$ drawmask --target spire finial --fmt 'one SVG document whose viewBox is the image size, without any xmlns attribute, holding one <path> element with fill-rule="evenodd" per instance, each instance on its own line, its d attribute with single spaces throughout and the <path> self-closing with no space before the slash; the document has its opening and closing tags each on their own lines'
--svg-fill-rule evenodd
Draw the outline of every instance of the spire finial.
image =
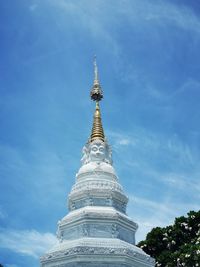
<svg viewBox="0 0 200 267">
<path fill-rule="evenodd" d="M 96 59 L 96 55 L 94 55 L 94 84 L 95 82 L 98 83 L 99 82 L 98 77 L 98 69 Z"/>
<path fill-rule="evenodd" d="M 92 89 L 90 93 L 91 99 L 95 101 L 100 101 L 103 97 L 103 93 L 99 82 L 98 73 L 98 69 L 96 59 L 96 55 L 94 58 L 94 81 Z"/>
</svg>

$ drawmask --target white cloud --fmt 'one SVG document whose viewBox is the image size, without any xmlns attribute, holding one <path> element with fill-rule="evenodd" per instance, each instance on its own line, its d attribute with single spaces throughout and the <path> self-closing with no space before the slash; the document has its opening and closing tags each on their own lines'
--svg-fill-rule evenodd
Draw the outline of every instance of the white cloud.
<svg viewBox="0 0 200 267">
<path fill-rule="evenodd" d="M 157 5 L 153 5 L 154 11 L 149 14 L 150 15 L 145 18 L 148 20 L 159 20 L 161 24 L 162 23 L 170 22 L 181 28 L 185 30 L 194 31 L 200 33 L 200 21 L 193 11 L 186 6 L 182 5 L 183 6 L 178 6 L 165 1 L 164 3 L 163 0 L 161 4 L 156 6 Z"/>
<path fill-rule="evenodd" d="M 68 13 L 72 13 L 80 15 L 79 19 L 83 19 L 83 21 L 87 22 L 90 27 L 91 20 L 94 27 L 91 29 L 96 30 L 103 30 L 104 34 L 106 31 L 106 26 L 104 22 L 108 20 L 114 23 L 118 23 L 117 17 L 122 15 L 126 19 L 133 23 L 134 26 L 138 26 L 135 24 L 140 21 L 140 24 L 145 23 L 145 21 L 151 22 L 159 24 L 173 24 L 182 29 L 196 32 L 200 33 L 200 20 L 199 18 L 188 5 L 177 5 L 173 3 L 166 1 L 136 0 L 135 1 L 129 0 L 119 2 L 113 1 L 108 2 L 106 1 L 95 1 L 91 3 L 91 1 L 81 1 L 71 2 L 64 0 L 57 1 L 55 0 L 49 0 L 49 4 L 50 3 L 64 10 Z"/>
<path fill-rule="evenodd" d="M 131 152 L 134 146 L 134 153 L 137 157 L 136 160 L 141 160 L 140 157 L 142 156 L 143 163 L 145 162 L 145 158 L 148 154 L 152 157 L 163 158 L 167 158 L 167 159 L 178 163 L 179 165 L 186 164 L 186 163 L 192 165 L 196 164 L 199 160 L 196 154 L 188 144 L 181 141 L 177 135 L 166 135 L 161 133 L 151 132 L 141 127 L 134 127 L 131 133 L 129 132 L 123 133 L 125 132 L 114 132 L 111 130 L 107 131 L 108 135 L 113 142 L 113 146 L 119 150 L 122 145 L 126 145 L 127 150 L 131 147 Z M 149 161 L 149 158 L 146 159 Z M 126 160 L 127 163 L 127 157 Z"/>
<path fill-rule="evenodd" d="M 102 39 L 104 43 L 104 46 L 107 45 L 111 48 L 110 52 L 115 53 L 113 54 L 118 55 L 120 48 L 118 43 L 111 33 L 108 27 L 107 20 L 107 16 L 105 16 L 104 12 L 110 12 L 112 7 L 110 4 L 99 1 L 92 2 L 90 1 L 83 1 L 75 2 L 62 0 L 56 1 L 58 0 L 49 0 L 49 2 L 54 8 L 56 7 L 70 15 L 73 15 L 76 19 L 75 21 L 73 20 L 72 28 L 75 25 L 79 27 L 83 27 L 84 29 L 89 31 L 92 36 L 97 39 Z M 69 18 L 66 16 L 66 20 Z M 111 17 L 108 19 L 111 20 Z"/>
<path fill-rule="evenodd" d="M 114 148 L 118 148 L 120 146 L 126 146 L 130 145 L 132 146 L 136 144 L 137 140 L 135 136 L 133 137 L 132 135 L 131 137 L 127 134 L 123 133 L 115 132 L 111 130 L 107 130 L 106 132 L 109 140 L 113 140 L 114 143 L 113 144 Z"/>
<path fill-rule="evenodd" d="M 32 150 L 27 152 L 25 158 L 22 149 L 13 148 L 8 145 L 4 145 L 0 144 L 0 167 L 1 175 L 6 175 L 7 179 L 7 184 L 5 187 L 6 191 L 8 185 L 14 185 L 16 190 L 20 192 L 25 191 L 29 192 L 28 201 L 32 198 L 36 202 L 40 202 L 41 204 L 40 198 L 44 196 L 42 204 L 47 206 L 49 199 L 57 200 L 57 196 L 63 193 L 63 184 L 65 184 L 65 173 L 66 175 L 65 164 L 62 159 L 57 153 L 57 152 L 48 148 L 43 148 L 42 145 L 36 146 L 36 144 Z M 6 213 L 2 210 L 0 205 L 0 218 L 6 216 Z M 15 181 L 13 182 L 10 178 L 15 175 Z M 23 194 L 23 198 L 27 195 Z M 27 189 L 31 187 L 31 190 Z"/>
<path fill-rule="evenodd" d="M 199 181 L 200 174 L 194 172 L 187 176 L 183 173 L 169 173 L 161 175 L 160 174 L 160 179 L 167 185 L 179 190 L 179 192 L 184 191 L 191 192 L 195 197 L 196 198 L 200 198 L 200 179 Z"/>
<path fill-rule="evenodd" d="M 128 133 L 108 131 L 108 138 L 113 141 L 113 151 L 117 150 L 117 157 L 120 163 L 117 167 L 123 166 L 127 166 L 130 172 L 132 172 L 134 177 L 136 171 L 142 177 L 144 177 L 144 182 L 147 184 L 151 184 L 154 180 L 156 188 L 157 183 L 161 184 L 167 188 L 173 190 L 174 195 L 177 190 L 185 195 L 190 193 L 193 199 L 198 199 L 200 195 L 200 163 L 199 165 L 200 160 L 199 156 L 195 148 L 180 140 L 177 135 L 168 135 L 147 131 L 143 128 L 135 127 L 132 131 L 132 133 Z"/>
<path fill-rule="evenodd" d="M 192 31 L 200 34 L 200 20 L 199 18 L 188 5 L 176 5 L 175 3 L 171 3 L 167 1 L 161 1 L 137 0 L 133 1 L 129 0 L 128 1 L 122 2 L 120 6 L 121 7 L 121 11 L 124 15 L 128 16 L 129 20 L 135 22 L 140 21 L 140 23 L 145 23 L 146 20 L 149 23 L 157 23 L 158 25 L 171 24 L 185 30 Z M 119 8 L 116 4 L 116 9 Z"/>
<path fill-rule="evenodd" d="M 199 209 L 199 205 L 196 203 L 195 205 L 190 203 L 183 203 L 173 202 L 172 199 L 166 198 L 166 200 L 162 202 L 158 201 L 154 201 L 144 198 L 135 196 L 131 196 L 130 199 L 131 205 L 136 205 L 139 207 L 147 208 L 149 210 L 153 210 L 151 211 L 158 212 L 163 218 L 165 217 L 167 213 L 167 218 L 169 215 L 173 217 L 177 215 L 177 212 L 181 213 L 185 213 L 189 211 L 191 209 L 197 210 Z"/>
<path fill-rule="evenodd" d="M 138 224 L 139 226 L 138 230 L 136 234 L 136 238 L 137 242 L 138 242 L 145 239 L 147 233 L 151 231 L 153 227 L 164 227 L 172 223 L 178 212 L 171 207 L 169 203 L 161 202 L 163 203 L 153 201 L 149 199 L 144 198 L 135 196 L 130 196 L 129 201 L 129 206 L 128 212 L 130 216 L 134 218 Z"/>
<path fill-rule="evenodd" d="M 119 163 L 117 167 L 124 166 L 129 169 L 129 177 L 123 177 L 129 181 L 130 186 L 127 187 L 129 199 L 128 214 L 140 225 L 136 236 L 138 241 L 143 240 L 148 232 L 154 227 L 158 226 L 163 227 L 172 224 L 175 218 L 185 214 L 191 210 L 197 210 L 200 208 L 199 204 L 200 188 L 200 174 L 199 155 L 193 147 L 179 139 L 177 135 L 166 135 L 161 133 L 145 131 L 145 129 L 135 127 L 132 132 L 120 133 L 109 131 L 110 138 L 114 143 L 113 147 L 118 149 L 117 156 Z M 120 145 L 120 140 L 129 140 L 128 145 L 124 146 Z"/>
<path fill-rule="evenodd" d="M 199 211 L 199 205 L 196 203 L 188 203 L 176 202 L 171 198 L 166 196 L 164 202 L 155 201 L 145 198 L 134 196 L 132 196 L 128 199 L 130 200 L 129 207 L 129 213 L 130 217 L 136 218 L 136 222 L 140 225 L 136 236 L 137 238 L 137 242 L 145 239 L 146 234 L 154 227 L 164 227 L 173 224 L 175 218 L 180 216 L 185 215 L 191 210 Z M 137 214 L 137 217 L 134 215 Z"/>
<path fill-rule="evenodd" d="M 38 231 L 32 230 L 23 230 L 5 229 L 1 228 L 0 231 L 0 247 L 3 248 L 9 249 L 17 253 L 20 253 L 28 255 L 37 258 L 45 252 L 54 245 L 56 244 L 57 240 L 55 236 L 51 233 L 39 233 Z"/>
<path fill-rule="evenodd" d="M 187 32 L 192 32 L 193 36 L 200 33 L 200 19 L 192 10 L 188 5 L 178 5 L 165 1 L 142 0 L 108 1 L 84 1 L 48 0 L 47 2 L 50 7 L 59 12 L 60 16 L 56 16 L 57 24 L 64 25 L 68 23 L 69 17 L 72 29 L 78 29 L 82 32 L 86 31 L 87 35 L 99 43 L 103 43 L 103 49 L 109 51 L 110 55 L 114 56 L 115 63 L 115 67 L 118 77 L 123 81 L 131 81 L 135 84 L 141 86 L 142 83 L 146 85 L 143 88 L 148 87 L 149 94 L 151 94 L 154 99 L 165 99 L 164 90 L 156 89 L 150 83 L 146 84 L 148 79 L 136 63 L 134 64 L 133 58 L 129 63 L 127 59 L 123 64 L 123 61 L 126 57 L 127 53 L 127 49 L 119 35 L 119 26 L 125 29 L 127 27 L 132 36 L 136 35 L 136 43 L 133 42 L 133 48 L 139 40 L 137 40 L 138 31 L 140 31 L 150 39 L 159 40 L 163 40 L 166 44 L 167 53 L 169 57 L 174 55 L 175 49 L 173 42 L 175 40 L 171 34 L 170 36 L 171 26 L 175 31 L 179 32 L 183 30 Z"/>
<path fill-rule="evenodd" d="M 128 138 L 124 138 L 119 140 L 119 145 L 129 145 L 130 144 L 130 140 Z"/>
</svg>

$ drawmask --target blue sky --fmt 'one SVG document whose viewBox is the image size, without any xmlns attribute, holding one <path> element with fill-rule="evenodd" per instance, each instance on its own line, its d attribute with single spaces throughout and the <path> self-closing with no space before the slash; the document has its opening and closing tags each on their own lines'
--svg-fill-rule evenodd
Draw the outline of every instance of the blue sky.
<svg viewBox="0 0 200 267">
<path fill-rule="evenodd" d="M 94 104 L 89 100 L 89 92 L 93 82 L 93 55 L 97 55 L 101 84 L 104 91 L 104 99 L 101 104 L 104 129 L 113 150 L 114 166 L 118 174 L 120 181 L 129 197 L 128 213 L 140 226 L 137 235 L 137 241 L 143 239 L 148 231 L 155 226 L 164 226 L 172 223 L 175 217 L 186 214 L 190 210 L 198 210 L 200 201 L 200 127 L 199 122 L 200 74 L 200 1 L 162 0 L 79 0 L 75 1 L 59 0 L 8 0 L 0 3 L 0 184 L 0 262 L 7 267 L 39 266 L 38 257 L 54 244 L 57 221 L 67 213 L 66 198 L 75 180 L 75 175 L 80 165 L 81 151 L 90 133 L 94 108 Z"/>
</svg>

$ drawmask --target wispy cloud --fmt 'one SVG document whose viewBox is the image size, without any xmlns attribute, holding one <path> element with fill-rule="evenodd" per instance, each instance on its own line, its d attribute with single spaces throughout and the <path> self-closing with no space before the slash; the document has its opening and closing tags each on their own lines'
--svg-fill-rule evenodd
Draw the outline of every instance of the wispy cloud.
<svg viewBox="0 0 200 267">
<path fill-rule="evenodd" d="M 119 145 L 124 145 L 122 146 L 126 145 L 125 146 L 130 144 L 130 140 L 128 138 L 124 138 L 119 140 Z"/>
<path fill-rule="evenodd" d="M 137 234 L 137 241 L 143 240 L 148 232 L 155 227 L 164 227 L 168 225 L 173 224 L 173 222 L 176 217 L 184 215 L 191 210 L 195 210 L 198 211 L 200 207 L 199 207 L 198 203 L 185 203 L 174 201 L 166 196 L 165 200 L 161 203 L 157 201 L 153 201 L 149 199 L 136 196 L 132 195 L 134 196 L 130 196 L 129 201 L 130 201 L 128 210 L 131 217 L 133 217 L 139 225 L 139 228 Z"/>
<path fill-rule="evenodd" d="M 102 17 L 104 21 L 111 20 L 112 24 L 117 22 L 117 18 L 114 18 L 114 14 L 118 16 L 124 16 L 129 22 L 132 21 L 134 26 L 139 21 L 141 26 L 142 22 L 148 21 L 148 23 L 167 24 L 173 24 L 183 29 L 200 33 L 200 20 L 199 18 L 188 5 L 177 5 L 174 3 L 167 1 L 161 1 L 137 0 L 134 1 L 128 0 L 120 2 L 112 1 L 108 3 L 104 1 L 95 1 L 91 3 L 91 1 L 79 1 L 75 3 L 64 0 L 57 1 L 53 0 L 49 0 L 49 3 L 61 8 L 67 12 L 81 15 L 80 19 L 84 20 L 89 18 L 88 25 L 89 27 L 91 21 L 93 25 L 91 29 L 101 31 L 105 32 L 104 28 L 99 27 L 100 23 L 99 23 Z M 97 23 L 95 25 L 93 18 L 95 17 Z M 106 27 L 103 22 L 101 25 Z M 110 28 L 108 26 L 107 30 Z"/>
<path fill-rule="evenodd" d="M 34 146 L 34 149 L 28 152 L 24 158 L 24 150 L 0 144 L 0 168 L 1 174 L 7 182 L 6 181 L 5 185 L 11 187 L 15 186 L 15 190 L 20 196 L 23 190 L 23 197 L 26 197 L 26 191 L 28 198 L 32 197 L 36 201 L 40 198 L 39 196 L 44 194 L 47 189 L 45 198 L 42 203 L 45 204 L 45 200 L 48 202 L 48 197 L 54 198 L 53 196 L 60 194 L 63 190 L 63 184 L 65 181 L 65 166 L 63 162 L 61 157 L 54 151 L 40 147 Z M 14 176 L 18 181 L 18 183 L 14 183 L 10 178 Z M 0 216 L 5 214 L 0 208 Z M 39 145 L 40 141 L 37 140 Z M 6 179 L 7 176 L 9 179 Z"/>
<path fill-rule="evenodd" d="M 200 19 L 188 5 L 177 5 L 174 3 L 167 1 L 137 0 L 133 1 L 129 0 L 123 1 L 101 1 L 97 0 L 92 2 L 90 1 L 78 1 L 74 2 L 65 0 L 55 1 L 57 0 L 48 0 L 47 3 L 54 8 L 59 9 L 61 15 L 65 14 L 65 20 L 67 21 L 69 17 L 72 19 L 71 28 L 78 27 L 90 33 L 90 37 L 96 40 L 101 40 L 109 51 L 109 52 L 115 56 L 116 62 L 116 67 L 118 70 L 118 74 L 120 77 L 120 72 L 123 72 L 120 66 L 124 64 L 121 61 L 122 57 L 126 53 L 123 42 L 120 41 L 118 34 L 120 21 L 123 20 L 131 29 L 132 34 L 137 34 L 138 28 L 142 28 L 144 32 L 149 32 L 149 27 L 153 27 L 154 30 L 151 33 L 156 39 L 166 32 L 163 28 L 170 26 L 177 30 L 182 30 L 200 34 Z M 136 71 L 131 64 L 128 72 L 128 62 L 126 62 L 126 74 L 122 73 L 121 78 L 124 80 L 138 80 L 141 75 L 138 70 Z M 151 89 L 152 95 L 156 98 L 160 97 L 161 93 L 155 89 Z M 141 79 L 145 79 L 144 74 Z"/>
<path fill-rule="evenodd" d="M 177 212 L 180 213 L 184 213 L 192 209 L 198 210 L 200 208 L 197 202 L 196 205 L 188 203 L 173 202 L 171 199 L 167 199 L 162 203 L 161 203 L 157 201 L 153 201 L 145 198 L 134 196 L 132 196 L 128 199 L 130 199 L 130 204 L 133 205 L 134 203 L 138 206 L 140 207 L 147 208 L 151 212 L 153 211 L 157 213 L 158 212 L 164 219 L 165 215 L 167 218 L 170 214 L 170 217 L 178 215 L 177 214 Z"/>
<path fill-rule="evenodd" d="M 113 141 L 113 146 L 116 148 L 118 148 L 118 146 L 126 146 L 131 145 L 132 147 L 136 141 L 133 136 L 131 139 L 129 135 L 125 133 L 121 133 L 115 132 L 111 130 L 107 130 L 106 133 L 109 139 Z"/>
<path fill-rule="evenodd" d="M 151 95 L 150 101 L 169 102 L 195 87 L 199 89 L 199 82 L 193 78 L 183 82 L 182 73 L 180 78 L 175 74 L 177 79 L 182 80 L 182 85 L 175 91 L 167 90 L 164 83 L 159 68 L 152 73 L 159 81 L 157 86 L 153 86 L 154 82 L 147 73 L 152 67 L 146 72 L 145 68 L 148 58 L 145 53 L 148 49 L 150 54 L 158 60 L 158 66 L 162 65 L 163 59 L 155 56 L 155 50 L 161 51 L 159 56 L 163 58 L 163 50 L 167 51 L 166 57 L 174 57 L 179 50 L 185 54 L 185 47 L 180 50 L 180 44 L 186 39 L 189 43 L 200 35 L 200 17 L 186 4 L 177 5 L 172 1 L 134 0 L 116 1 L 86 0 L 82 1 L 55 0 L 36 1 L 28 5 L 32 16 L 26 16 L 28 25 L 28 17 L 32 17 L 30 23 L 33 35 L 29 35 L 29 31 L 19 35 L 25 39 L 19 41 L 21 51 L 25 51 L 24 55 L 32 55 L 31 62 L 47 58 L 52 55 L 59 54 L 66 50 L 68 53 L 63 58 L 67 57 L 68 64 L 64 65 L 65 58 L 60 66 L 67 73 L 75 60 L 74 55 L 88 57 L 94 47 L 98 49 L 110 68 L 115 69 L 120 82 L 128 83 L 127 88 L 136 88 L 134 94 L 140 94 L 139 89 L 143 87 L 146 95 Z M 140 127 L 129 128 L 129 132 L 123 130 L 123 126 L 119 125 L 121 132 L 106 131 L 116 153 L 116 167 L 120 169 L 123 164 L 128 171 L 119 179 L 126 179 L 125 183 L 129 191 L 130 197 L 129 209 L 130 215 L 135 217 L 140 226 L 139 231 L 140 239 L 154 226 L 163 226 L 172 222 L 175 217 L 198 207 L 200 187 L 200 157 L 193 146 L 182 139 L 174 133 L 167 134 L 164 127 L 161 132 Z M 79 158 L 71 159 L 74 149 L 73 145 L 69 145 L 70 149 L 64 152 L 61 157 L 52 149 L 50 143 L 44 146 L 45 138 L 41 138 L 40 128 L 36 137 L 34 131 L 30 131 L 27 139 L 22 136 L 26 124 L 21 120 L 21 131 L 15 136 L 9 138 L 17 139 L 21 134 L 22 142 L 15 142 L 22 148 L 0 144 L 0 168 L 1 176 L 5 176 L 2 185 L 6 187 L 2 194 L 3 199 L 12 198 L 19 201 L 5 201 L 5 205 L 10 206 L 8 214 L 15 210 L 17 205 L 23 213 L 30 214 L 29 205 L 40 207 L 42 213 L 49 209 L 49 203 L 55 204 L 52 210 L 57 211 L 56 205 L 60 203 L 60 194 L 65 195 L 73 180 L 73 175 L 70 169 L 73 161 L 79 162 Z M 35 257 L 41 253 L 43 248 L 48 246 L 55 241 L 55 237 L 49 233 L 43 234 L 34 230 L 20 231 L 9 229 L 0 229 L 0 235 L 2 246 L 18 252 Z M 48 69 L 55 65 L 52 60 L 43 75 L 40 66 L 36 68 L 38 72 L 33 76 L 26 75 L 18 68 L 23 80 L 18 90 L 11 89 L 16 92 L 16 96 L 0 99 L 1 105 L 9 108 L 18 102 L 27 121 L 32 121 L 29 112 L 29 104 L 21 106 L 17 98 L 27 103 L 27 93 L 28 83 L 25 77 L 29 77 L 29 82 L 37 76 L 39 82 L 42 74 L 44 81 L 51 73 Z M 62 131 L 60 127 L 51 126 L 45 133 L 52 136 L 51 140 L 60 139 L 61 147 L 67 139 L 53 134 L 51 129 L 56 128 L 56 131 Z M 39 96 L 35 97 L 34 114 L 38 105 L 46 105 L 51 92 L 47 89 L 43 104 Z M 41 39 L 37 46 L 30 51 L 21 46 L 26 44 L 29 48 L 34 39 Z M 44 119 L 42 123 L 49 124 L 47 117 L 56 122 L 59 116 L 55 118 L 51 112 Z M 43 33 L 49 25 L 55 25 L 47 39 Z M 6 126 L 8 121 L 14 125 L 15 115 L 14 111 L 12 116 L 5 116 Z M 109 61 L 102 53 L 103 49 L 113 56 L 113 63 Z M 0 206 L 0 219 L 5 219 L 6 213 Z M 55 71 L 54 76 L 60 79 L 65 76 L 64 72 L 59 74 Z M 115 96 L 120 98 L 117 94 L 123 89 L 116 86 Z M 69 136 L 68 141 L 81 135 L 79 130 L 77 135 Z M 178 121 L 185 110 L 181 105 Z M 190 61 L 190 65 L 197 70 L 197 63 Z M 69 118 L 65 117 L 64 124 L 72 124 Z M 152 192 L 143 191 L 145 187 L 151 186 Z M 173 119 L 179 104 L 175 103 L 176 108 L 172 112 Z M 20 215 L 16 212 L 11 215 L 20 220 Z M 65 99 L 69 101 L 70 90 L 68 90 Z M 16 30 L 21 28 L 16 18 Z M 19 51 L 12 50 L 13 54 L 20 55 Z M 31 63 L 29 74 L 33 73 L 33 67 Z M 74 69 L 74 80 L 77 80 L 77 73 Z M 153 47 L 149 48 L 149 41 L 153 41 Z M 53 103 L 59 100 L 52 95 Z M 38 17 L 33 19 L 37 12 L 41 11 Z M 56 40 L 56 46 L 48 46 Z M 167 72 L 173 66 L 165 66 Z M 25 89 L 19 93 L 23 85 L 27 85 Z M 47 42 L 42 43 L 42 35 Z M 138 62 L 134 59 L 139 53 Z M 110 80 L 117 78 L 108 75 Z M 13 87 L 11 83 L 4 88 Z M 69 154 L 68 158 L 64 157 L 64 153 Z M 187 122 L 183 131 L 187 131 Z M 13 189 L 14 194 L 7 194 Z M 39 111 L 37 117 L 43 114 Z M 188 100 L 186 94 L 183 99 Z M 191 112 L 191 119 L 195 113 Z M 191 97 L 197 96 L 196 92 Z M 48 110 L 53 110 L 51 105 Z M 35 54 L 36 50 L 41 52 Z M 167 116 L 166 122 L 170 120 Z M 144 125 L 141 118 L 140 123 Z M 77 109 L 78 114 L 82 113 Z M 12 140 L 6 137 L 5 140 Z M 6 65 L 6 69 L 11 67 Z M 161 91 L 161 87 L 166 89 Z"/>
<path fill-rule="evenodd" d="M 139 128 L 134 128 L 132 133 L 119 133 L 108 131 L 108 135 L 113 142 L 114 153 L 117 149 L 117 157 L 120 158 L 121 165 L 127 166 L 133 173 L 137 170 L 143 177 L 148 177 L 148 180 L 144 178 L 145 183 L 150 183 L 153 181 L 161 183 L 165 186 L 184 192 L 190 192 L 193 197 L 194 198 L 198 199 L 200 194 L 200 166 L 199 162 L 200 160 L 199 155 L 196 151 L 189 143 L 185 143 L 179 139 L 177 135 L 166 135 L 161 133 L 145 132 L 145 129 Z"/>
<path fill-rule="evenodd" d="M 106 5 L 100 1 L 96 1 L 91 3 L 91 1 L 87 1 L 81 2 L 83 1 L 75 2 L 62 0 L 58 1 L 54 0 L 49 0 L 48 2 L 55 7 L 70 15 L 77 17 L 72 26 L 73 28 L 76 24 L 79 27 L 81 27 L 90 32 L 91 36 L 96 39 L 100 39 L 104 40 L 104 45 L 108 45 L 108 46 L 112 47 L 111 53 L 118 55 L 120 48 L 118 43 L 114 37 L 110 33 L 110 31 L 107 26 L 107 20 L 105 14 L 107 11 L 106 7 L 112 7 L 108 2 Z M 102 10 L 104 10 L 103 12 L 102 14 Z M 111 11 L 111 9 L 108 10 Z M 67 21 L 67 15 L 66 18 Z"/>
<path fill-rule="evenodd" d="M 193 31 L 198 33 L 199 35 L 200 31 L 200 21 L 198 16 L 186 5 L 182 5 L 182 6 L 167 2 L 168 1 L 160 1 L 158 5 L 155 1 L 154 4 L 149 4 L 149 15 L 147 12 L 146 18 L 147 20 L 151 21 L 159 21 L 159 23 L 172 23 L 181 28 L 185 30 Z"/>
<path fill-rule="evenodd" d="M 194 197 L 198 199 L 199 197 L 200 199 L 200 178 L 199 180 L 200 175 L 199 170 L 197 173 L 193 172 L 189 174 L 186 176 L 185 174 L 181 173 L 170 173 L 161 175 L 160 178 L 165 184 L 174 188 L 175 189 L 176 187 L 179 191 L 185 191 L 193 193 Z M 199 206 L 200 208 L 200 205 Z"/>
<path fill-rule="evenodd" d="M 200 33 L 200 20 L 199 18 L 188 5 L 177 5 L 174 3 L 167 1 L 157 1 L 141 0 L 131 1 L 127 0 L 125 5 L 121 3 L 121 11 L 124 15 L 128 15 L 129 20 L 135 21 L 143 19 L 144 23 L 146 19 L 149 23 L 155 23 L 163 25 L 166 24 L 173 24 L 182 29 L 195 32 Z"/>
<path fill-rule="evenodd" d="M 6 229 L 0 228 L 0 241 L 1 239 L 0 246 L 1 248 L 5 248 L 13 251 L 17 253 L 20 253 L 28 255 L 37 258 L 41 255 L 51 247 L 56 244 L 57 240 L 55 236 L 53 234 L 49 233 L 40 233 L 34 230 L 22 230 Z"/>
<path fill-rule="evenodd" d="M 139 160 L 141 161 L 141 156 L 144 163 L 149 160 L 149 156 L 155 159 L 160 159 L 166 160 L 167 158 L 168 164 L 173 163 L 179 164 L 179 166 L 183 166 L 185 164 L 192 166 L 196 164 L 199 160 L 198 155 L 194 149 L 187 143 L 183 142 L 176 134 L 167 135 L 163 133 L 159 133 L 148 130 L 141 127 L 134 127 L 131 132 L 114 132 L 111 130 L 107 131 L 110 140 L 112 140 L 114 148 L 118 149 L 122 148 L 122 146 L 126 145 L 127 152 L 134 149 L 134 153 L 137 157 L 135 159 L 136 161 Z M 127 156 L 126 161 L 127 163 Z"/>
<path fill-rule="evenodd" d="M 173 223 L 174 218 L 185 214 L 191 210 L 198 210 L 200 207 L 199 203 L 200 189 L 200 172 L 199 157 L 196 151 L 193 147 L 179 139 L 177 135 L 164 134 L 156 132 L 145 131 L 145 129 L 135 127 L 132 132 L 120 133 L 109 131 L 108 135 L 113 142 L 114 152 L 117 150 L 118 168 L 124 165 L 123 170 L 128 168 L 128 177 L 118 177 L 122 179 L 127 179 L 132 186 L 127 188 L 129 197 L 128 214 L 140 225 L 137 235 L 137 240 L 143 240 L 145 236 L 153 227 L 160 226 L 162 227 Z M 124 140 L 128 140 L 127 145 L 124 145 Z"/>
</svg>

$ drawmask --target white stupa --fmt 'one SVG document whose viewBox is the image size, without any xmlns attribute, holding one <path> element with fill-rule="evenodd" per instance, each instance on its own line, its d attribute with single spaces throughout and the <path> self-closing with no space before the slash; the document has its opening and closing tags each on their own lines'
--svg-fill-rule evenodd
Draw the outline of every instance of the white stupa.
<svg viewBox="0 0 200 267">
<path fill-rule="evenodd" d="M 83 156 L 81 160 L 82 164 L 76 176 L 76 181 L 68 197 L 68 204 L 69 212 L 63 219 L 58 222 L 58 228 L 57 235 L 59 242 L 41 258 L 41 267 L 151 267 L 155 266 L 155 260 L 148 255 L 141 249 L 135 246 L 135 235 L 138 225 L 127 216 L 126 211 L 126 207 L 128 199 L 123 190 L 112 164 L 112 156 L 111 149 L 105 137 L 102 125 L 99 102 L 103 96 L 99 82 L 96 61 L 95 62 L 95 75 L 94 84 L 91 91 L 91 98 L 96 102 L 96 106 L 91 136 L 83 149 Z"/>
</svg>

